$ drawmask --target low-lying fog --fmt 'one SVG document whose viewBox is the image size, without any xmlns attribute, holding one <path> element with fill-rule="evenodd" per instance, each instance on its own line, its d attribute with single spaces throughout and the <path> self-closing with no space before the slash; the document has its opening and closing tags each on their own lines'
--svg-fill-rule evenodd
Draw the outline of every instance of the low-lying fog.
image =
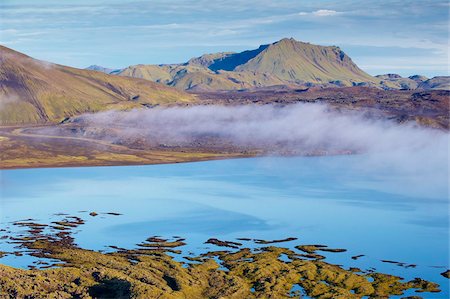
<svg viewBox="0 0 450 299">
<path fill-rule="evenodd" d="M 414 124 L 398 124 L 392 121 L 368 119 L 361 113 L 344 113 L 333 111 L 324 105 L 314 104 L 297 104 L 280 107 L 271 105 L 221 106 L 204 106 L 161 108 L 127 111 L 111 111 L 93 114 L 86 114 L 76 118 L 74 122 L 88 128 L 85 132 L 104 132 L 96 138 L 104 138 L 113 141 L 125 139 L 129 141 L 135 139 L 146 140 L 151 143 L 169 146 L 201 144 L 205 140 L 215 144 L 224 140 L 237 147 L 263 147 L 271 154 L 278 154 L 293 150 L 300 153 L 317 150 L 322 150 L 330 153 L 347 151 L 365 153 L 367 158 L 361 166 L 362 169 L 382 167 L 389 172 L 430 173 L 430 178 L 448 181 L 448 148 L 449 134 L 440 130 L 420 127 Z"/>
<path fill-rule="evenodd" d="M 89 127 L 112 128 L 120 129 L 120 137 L 139 138 L 148 137 L 157 142 L 175 146 L 180 144 L 189 142 L 198 137 L 211 136 L 229 139 L 236 145 L 278 144 L 282 146 L 296 145 L 309 149 L 319 147 L 333 149 L 339 149 L 343 148 L 358 151 L 378 152 L 389 151 L 421 151 L 432 148 L 446 154 L 448 134 L 438 130 L 422 128 L 410 123 L 401 125 L 388 121 L 368 119 L 361 113 L 353 112 L 341 113 L 328 109 L 326 105 L 314 104 L 297 104 L 280 107 L 269 105 L 223 106 L 204 106 L 161 108 L 127 111 L 110 111 L 93 114 L 86 114 L 76 118 L 75 121 Z"/>
</svg>

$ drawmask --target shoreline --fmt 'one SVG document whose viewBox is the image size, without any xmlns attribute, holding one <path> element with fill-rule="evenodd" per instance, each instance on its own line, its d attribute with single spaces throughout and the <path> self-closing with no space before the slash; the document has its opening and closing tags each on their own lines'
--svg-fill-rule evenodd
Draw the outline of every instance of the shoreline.
<svg viewBox="0 0 450 299">
<path fill-rule="evenodd" d="M 26 269 L 0 264 L 0 295 L 10 294 L 40 296 L 56 294 L 75 297 L 88 294 L 93 297 L 111 295 L 138 298 L 157 297 L 163 295 L 167 298 L 178 298 L 183 295 L 189 298 L 206 297 L 255 298 L 269 294 L 277 298 L 296 298 L 300 295 L 306 295 L 312 298 L 329 298 L 338 294 L 340 298 L 358 298 L 363 296 L 387 298 L 391 295 L 400 295 L 413 290 L 419 293 L 441 293 L 440 285 L 420 278 L 406 280 L 398 276 L 382 273 L 370 268 L 347 267 L 328 262 L 328 256 L 348 251 L 342 248 L 330 248 L 325 245 L 298 244 L 298 239 L 294 237 L 267 240 L 248 238 L 239 238 L 232 241 L 210 238 L 203 243 L 213 245 L 201 252 L 191 254 L 180 248 L 188 244 L 184 237 L 175 236 L 169 239 L 155 236 L 148 238 L 130 249 L 110 246 L 110 251 L 89 250 L 78 246 L 73 236 L 87 220 L 80 217 L 66 214 L 56 221 L 49 223 L 40 223 L 29 221 L 16 221 L 11 224 L 23 230 L 22 233 L 8 232 L 9 238 L 26 253 L 42 260 Z M 402 267 L 406 265 L 393 261 L 382 261 L 389 263 L 395 263 Z M 352 261 L 365 255 L 351 256 Z M 296 243 L 284 248 L 285 242 Z M 442 276 L 447 277 L 448 269 Z M 91 212 L 92 217 L 99 215 Z M 108 213 L 115 216 L 120 214 Z"/>
<path fill-rule="evenodd" d="M 179 164 L 197 163 L 204 162 L 212 161 L 231 160 L 241 159 L 262 158 L 270 158 L 268 157 L 277 158 L 302 157 L 306 158 L 311 157 L 322 157 L 345 156 L 349 156 L 361 154 L 362 153 L 342 153 L 320 154 L 305 154 L 279 155 L 269 154 L 256 153 L 252 154 L 227 154 L 221 155 L 199 159 L 185 160 L 176 161 L 158 162 L 141 163 L 129 164 L 125 163 L 111 164 L 91 164 L 87 165 L 77 164 L 73 164 L 49 166 L 18 167 L 2 168 L 0 164 L 0 171 L 17 170 L 42 169 L 74 168 L 106 167 L 119 167 L 142 166 L 158 165 Z"/>
<path fill-rule="evenodd" d="M 16 126 L 7 128 L 0 128 L 0 170 L 44 168 L 85 167 L 116 166 L 151 165 L 180 163 L 252 157 L 260 155 L 261 151 L 230 148 L 209 148 L 205 146 L 197 148 L 181 147 L 166 148 L 162 147 L 154 147 L 141 149 L 119 144 L 88 138 L 80 138 L 69 136 L 55 136 L 24 133 L 21 132 L 31 127 Z M 52 123 L 44 126 L 32 126 L 35 127 L 52 127 Z"/>
<path fill-rule="evenodd" d="M 269 156 L 287 157 L 292 156 L 321 156 L 352 155 L 358 153 L 347 150 L 329 150 L 320 149 L 305 151 L 283 151 L 267 148 L 245 148 L 228 144 L 218 145 L 205 143 L 195 147 L 166 147 L 162 146 L 135 148 L 127 144 L 117 144 L 103 140 L 98 140 L 86 137 L 51 135 L 42 135 L 23 131 L 29 128 L 52 127 L 53 123 L 44 126 L 18 127 L 0 128 L 0 146 L 2 150 L 0 154 L 0 170 L 7 170 L 49 168 L 93 167 L 114 166 L 129 166 L 192 163 L 196 162 Z"/>
<path fill-rule="evenodd" d="M 191 160 L 168 162 L 154 162 L 144 163 L 128 164 L 124 163 L 120 164 L 100 164 L 78 165 L 74 164 L 47 166 L 46 165 L 29 167 L 18 167 L 2 168 L 0 165 L 0 171 L 20 170 L 43 169 L 49 169 L 72 168 L 81 168 L 104 167 L 122 167 L 139 166 L 162 165 L 173 164 L 177 164 L 184 163 L 182 164 L 192 163 L 205 162 L 209 161 L 232 160 L 236 159 L 257 158 L 263 156 L 253 155 L 249 155 L 247 156 L 226 156 L 214 157 L 202 159 L 195 159 Z"/>
</svg>

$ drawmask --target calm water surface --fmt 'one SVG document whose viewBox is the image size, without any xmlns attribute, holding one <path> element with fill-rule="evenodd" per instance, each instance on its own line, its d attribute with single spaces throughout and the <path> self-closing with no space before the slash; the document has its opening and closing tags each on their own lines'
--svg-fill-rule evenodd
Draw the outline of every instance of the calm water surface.
<svg viewBox="0 0 450 299">
<path fill-rule="evenodd" d="M 392 170 L 387 166 L 369 165 L 365 156 L 257 158 L 166 165 L 15 170 L 1 171 L 0 223 L 2 227 L 9 227 L 12 221 L 31 218 L 47 223 L 61 218 L 53 214 L 66 213 L 87 219 L 76 235 L 76 241 L 81 247 L 102 250 L 112 245 L 130 248 L 153 235 L 168 237 L 177 236 L 187 237 L 186 251 L 203 252 L 208 249 L 219 249 L 213 245 L 202 244 L 210 237 L 228 240 L 243 237 L 266 239 L 278 239 L 288 237 L 299 237 L 297 241 L 279 244 L 288 247 L 303 244 L 324 244 L 332 247 L 349 249 L 344 253 L 331 253 L 326 256 L 329 262 L 366 269 L 373 266 L 378 271 L 409 278 L 419 277 L 439 283 L 444 291 L 439 294 L 431 294 L 426 298 L 449 298 L 449 281 L 438 274 L 449 268 L 449 220 L 448 173 L 440 171 L 436 173 Z M 26 268 L 33 258 L 6 256 L 0 263 Z M 403 268 L 393 264 L 381 263 L 382 259 L 417 264 L 416 268 Z M 0 251 L 9 251 L 11 245 L 0 239 Z M 100 216 L 92 217 L 79 211 L 98 212 Z M 121 216 L 102 215 L 101 212 L 119 212 Z M 367 255 L 355 261 L 349 257 L 360 254 Z"/>
</svg>

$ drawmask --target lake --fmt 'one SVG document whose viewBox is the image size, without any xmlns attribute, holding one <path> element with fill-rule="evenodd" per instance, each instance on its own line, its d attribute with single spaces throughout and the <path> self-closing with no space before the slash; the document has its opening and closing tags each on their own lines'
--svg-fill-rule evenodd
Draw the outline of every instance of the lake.
<svg viewBox="0 0 450 299">
<path fill-rule="evenodd" d="M 1 226 L 13 228 L 10 222 L 30 218 L 46 223 L 58 219 L 57 212 L 83 217 L 87 221 L 76 234 L 76 242 L 83 248 L 107 250 L 109 245 L 130 248 L 151 236 L 181 236 L 187 239 L 186 251 L 199 252 L 220 248 L 203 242 L 212 237 L 227 241 L 244 237 L 270 240 L 295 236 L 298 240 L 278 245 L 290 247 L 300 244 L 324 244 L 334 248 L 346 248 L 347 252 L 326 254 L 328 262 L 366 269 L 374 266 L 377 271 L 401 276 L 410 279 L 418 277 L 441 284 L 442 292 L 438 294 L 424 294 L 425 298 L 449 298 L 449 280 L 439 274 L 449 268 L 449 210 L 447 165 L 435 171 L 417 171 L 407 168 L 401 170 L 372 161 L 363 155 L 319 157 L 268 157 L 148 166 L 37 169 L 1 171 L 1 190 L 0 213 Z M 0 259 L 1 263 L 24 268 L 35 258 L 26 256 L 7 256 Z M 418 265 L 414 269 L 380 261 L 389 260 Z M 0 251 L 8 251 L 13 247 L 4 240 L 0 240 Z M 361 254 L 365 256 L 354 261 L 349 257 Z M 103 214 L 108 212 L 121 213 L 119 216 Z M 89 216 L 90 211 L 98 213 L 96 217 Z"/>
</svg>

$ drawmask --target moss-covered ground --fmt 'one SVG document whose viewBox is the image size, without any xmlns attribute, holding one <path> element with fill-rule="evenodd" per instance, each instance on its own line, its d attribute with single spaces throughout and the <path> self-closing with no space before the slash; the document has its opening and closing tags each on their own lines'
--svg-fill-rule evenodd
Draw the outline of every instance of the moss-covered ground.
<svg viewBox="0 0 450 299">
<path fill-rule="evenodd" d="M 314 298 L 387 298 L 392 295 L 401 295 L 407 290 L 415 290 L 419 295 L 423 292 L 440 292 L 438 284 L 417 278 L 408 282 L 396 276 L 353 268 L 347 269 L 342 266 L 329 263 L 316 251 L 341 252 L 345 249 L 333 249 L 323 245 L 297 245 L 294 250 L 271 245 L 285 241 L 297 242 L 295 238 L 273 241 L 253 240 L 261 246 L 252 249 L 244 247 L 241 243 L 211 239 L 207 241 L 225 249 L 186 257 L 181 261 L 172 256 L 185 254 L 179 247 L 185 245 L 185 240 L 181 238 L 169 240 L 158 237 L 150 237 L 133 249 L 113 247 L 111 252 L 101 252 L 84 249 L 77 246 L 74 240 L 73 231 L 86 222 L 80 217 L 64 215 L 60 220 L 47 224 L 25 221 L 12 223 L 22 230 L 23 234 L 9 235 L 8 240 L 35 257 L 59 262 L 42 267 L 27 270 L 0 265 L 0 298 L 298 298 L 303 294 Z"/>
</svg>

